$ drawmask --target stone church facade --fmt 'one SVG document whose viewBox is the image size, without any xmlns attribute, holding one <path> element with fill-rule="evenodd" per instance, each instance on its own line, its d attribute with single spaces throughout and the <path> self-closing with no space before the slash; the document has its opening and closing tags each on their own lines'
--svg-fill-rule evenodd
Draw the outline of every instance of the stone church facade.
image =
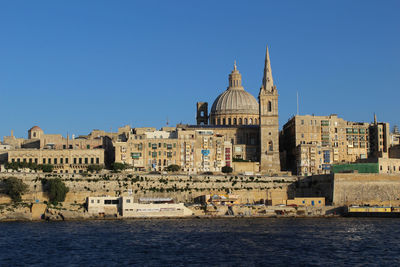
<svg viewBox="0 0 400 267">
<path fill-rule="evenodd" d="M 245 157 L 240 159 L 260 162 L 259 167 L 261 173 L 275 173 L 281 171 L 279 149 L 279 131 L 278 92 L 273 80 L 269 52 L 267 47 L 265 59 L 263 78 L 257 101 L 256 98 L 246 91 L 242 85 L 242 77 L 238 70 L 235 62 L 233 71 L 229 74 L 229 84 L 227 89 L 215 99 L 209 114 L 208 111 L 208 103 L 204 102 L 198 102 L 196 116 L 197 125 L 190 128 L 211 128 L 216 132 L 224 133 L 232 143 L 233 151 L 238 151 L 242 150 L 246 151 Z"/>
</svg>

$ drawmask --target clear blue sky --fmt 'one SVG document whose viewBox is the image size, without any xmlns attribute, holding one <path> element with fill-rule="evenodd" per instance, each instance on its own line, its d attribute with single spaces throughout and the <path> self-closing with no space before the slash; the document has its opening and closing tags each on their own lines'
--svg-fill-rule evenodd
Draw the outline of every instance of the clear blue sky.
<svg viewBox="0 0 400 267">
<path fill-rule="evenodd" d="M 280 127 L 296 112 L 296 90 L 300 95 L 300 114 L 328 115 L 334 113 L 348 120 L 371 122 L 375 111 L 379 120 L 399 125 L 400 77 L 400 1 L 176 1 L 68 1 L 0 1 L 0 8 L 0 136 L 9 135 L 12 128 L 18 137 L 26 137 L 28 128 L 37 124 L 47 133 L 87 134 L 93 129 L 115 130 L 128 123 L 134 127 L 151 126 L 158 128 L 165 125 L 168 117 L 171 126 L 179 122 L 195 124 L 195 105 L 197 101 L 208 101 L 210 106 L 216 97 L 226 89 L 230 72 L 236 58 L 245 89 L 257 97 L 262 80 L 265 46 L 269 44 L 274 80 L 279 91 Z"/>
</svg>

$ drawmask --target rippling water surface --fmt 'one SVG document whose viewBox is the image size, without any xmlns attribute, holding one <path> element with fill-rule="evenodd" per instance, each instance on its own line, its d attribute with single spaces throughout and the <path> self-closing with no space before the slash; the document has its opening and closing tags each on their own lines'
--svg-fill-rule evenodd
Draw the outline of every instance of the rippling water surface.
<svg viewBox="0 0 400 267">
<path fill-rule="evenodd" d="M 118 266 L 122 265 L 159 266 L 213 265 L 224 266 L 296 265 L 360 265 L 400 266 L 400 219 L 343 218 L 327 219 L 257 219 L 210 219 L 97 221 L 88 221 L 39 223 L 22 222 L 0 223 L 0 266 L 33 265 Z"/>
</svg>

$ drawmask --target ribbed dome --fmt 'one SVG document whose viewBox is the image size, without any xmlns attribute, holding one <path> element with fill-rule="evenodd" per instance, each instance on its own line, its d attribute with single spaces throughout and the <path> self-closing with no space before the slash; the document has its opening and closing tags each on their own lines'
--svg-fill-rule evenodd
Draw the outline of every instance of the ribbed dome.
<svg viewBox="0 0 400 267">
<path fill-rule="evenodd" d="M 254 96 L 247 92 L 243 89 L 236 89 L 230 88 L 217 97 L 212 106 L 211 111 L 211 115 L 234 114 L 259 114 L 259 105 L 257 101 Z"/>
</svg>

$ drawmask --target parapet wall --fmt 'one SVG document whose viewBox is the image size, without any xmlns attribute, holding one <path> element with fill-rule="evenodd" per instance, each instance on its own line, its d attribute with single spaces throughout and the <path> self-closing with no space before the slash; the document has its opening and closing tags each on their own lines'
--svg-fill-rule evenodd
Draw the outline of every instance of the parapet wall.
<svg viewBox="0 0 400 267">
<path fill-rule="evenodd" d="M 372 205 L 387 205 L 400 206 L 400 175 L 369 174 L 343 173 L 338 173 L 333 175 L 333 205 L 363 205 L 367 204 Z"/>
</svg>

